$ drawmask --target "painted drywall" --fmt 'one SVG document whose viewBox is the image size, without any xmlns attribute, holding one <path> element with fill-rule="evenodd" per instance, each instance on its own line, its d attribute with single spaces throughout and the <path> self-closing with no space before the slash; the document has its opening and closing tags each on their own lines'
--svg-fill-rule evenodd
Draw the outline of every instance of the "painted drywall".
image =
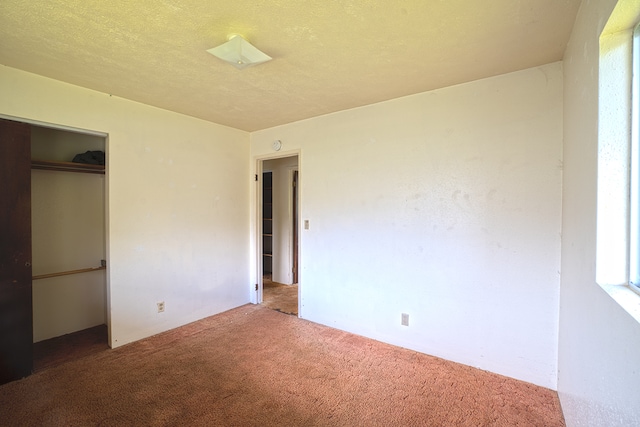
<svg viewBox="0 0 640 427">
<path fill-rule="evenodd" d="M 248 270 L 249 266 L 248 236 L 249 210 L 247 189 L 249 185 L 249 137 L 248 133 L 67 84 L 0 65 L 0 114 L 20 118 L 99 132 L 107 135 L 106 213 L 108 304 L 112 346 L 119 346 L 249 302 Z M 156 304 L 165 301 L 165 312 L 158 313 Z"/>
<path fill-rule="evenodd" d="M 272 153 L 272 140 L 282 140 L 282 154 L 299 150 L 301 221 L 309 220 L 309 230 L 301 229 L 300 289 L 302 318 L 556 389 L 560 251 L 562 113 L 562 64 L 548 65 L 255 132 L 251 136 L 251 156 L 256 159 Z M 409 327 L 401 326 L 401 313 L 409 314 Z"/>
<path fill-rule="evenodd" d="M 280 159 L 268 160 L 264 162 L 263 171 L 272 172 L 273 216 L 273 274 L 272 278 L 275 282 L 291 285 L 293 281 L 292 269 L 293 265 L 292 201 L 291 172 L 297 169 L 298 163 L 298 157 L 287 157 Z"/>
<path fill-rule="evenodd" d="M 561 304 L 560 309 L 558 390 L 567 426 L 621 426 L 640 425 L 640 370 L 637 365 L 640 358 L 640 324 L 596 282 L 596 254 L 607 252 L 597 248 L 598 178 L 598 123 L 602 118 L 598 116 L 599 90 L 599 37 L 616 4 L 615 0 L 584 1 L 578 14 L 564 60 L 564 162 L 563 195 Z M 600 272 L 600 277 L 609 280 L 620 275 Z M 614 273 L 620 268 L 609 268 Z"/>
<path fill-rule="evenodd" d="M 104 213 L 105 209 L 104 175 L 42 170 L 33 169 L 31 178 L 32 246 L 32 267 L 34 276 L 101 266 L 101 260 L 106 259 Z M 104 270 L 33 280 L 33 328 L 34 342 L 63 335 L 106 323 L 106 275 Z M 33 159 L 57 161 L 71 161 L 76 154 L 91 150 L 104 151 L 105 139 L 97 136 L 32 126 L 32 139 L 31 150 Z"/>
</svg>

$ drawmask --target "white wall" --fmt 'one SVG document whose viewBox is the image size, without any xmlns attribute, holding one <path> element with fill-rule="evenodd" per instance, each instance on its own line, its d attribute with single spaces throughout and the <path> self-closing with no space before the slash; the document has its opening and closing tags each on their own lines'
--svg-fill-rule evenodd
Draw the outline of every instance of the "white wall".
<svg viewBox="0 0 640 427">
<path fill-rule="evenodd" d="M 292 269 L 293 265 L 292 202 L 291 172 L 297 169 L 298 161 L 297 157 L 285 157 L 285 158 L 269 160 L 264 162 L 263 171 L 272 171 L 273 223 L 273 268 L 272 277 L 275 282 L 286 284 L 293 284 L 293 278 Z"/>
<path fill-rule="evenodd" d="M 562 109 L 562 65 L 556 63 L 536 68 L 329 115 L 253 133 L 251 137 L 251 156 L 257 158 L 270 154 L 273 139 L 283 140 L 283 152 L 300 149 L 300 196 L 301 220 L 310 220 L 310 230 L 301 230 L 300 290 L 302 318 L 556 389 L 560 246 Z M 410 314 L 410 327 L 400 326 L 401 312 Z"/>
<path fill-rule="evenodd" d="M 598 124 L 603 118 L 598 116 L 599 84 L 599 37 L 615 5 L 615 0 L 584 1 L 580 9 L 564 59 L 564 151 L 562 262 L 558 391 L 568 426 L 621 426 L 640 425 L 640 370 L 637 365 L 640 358 L 640 325 L 596 281 L 596 257 L 598 165 Z"/>
<path fill-rule="evenodd" d="M 111 345 L 118 346 L 249 302 L 248 270 L 249 248 L 247 237 L 249 220 L 248 185 L 249 134 L 240 131 L 67 84 L 0 65 L 0 115 L 10 116 L 107 133 L 107 249 Z M 165 301 L 165 313 L 157 313 L 157 301 Z"/>
<path fill-rule="evenodd" d="M 33 169 L 31 178 L 32 244 L 32 268 L 34 276 L 100 266 L 101 260 L 106 258 L 105 248 L 104 203 L 104 175 L 43 170 Z M 33 333 L 35 342 L 81 330 L 106 323 L 106 275 L 104 270 L 33 280 Z M 105 140 L 100 137 L 33 126 L 31 131 L 32 139 L 32 158 L 42 160 L 71 161 L 75 154 L 91 150 L 104 150 Z"/>
</svg>

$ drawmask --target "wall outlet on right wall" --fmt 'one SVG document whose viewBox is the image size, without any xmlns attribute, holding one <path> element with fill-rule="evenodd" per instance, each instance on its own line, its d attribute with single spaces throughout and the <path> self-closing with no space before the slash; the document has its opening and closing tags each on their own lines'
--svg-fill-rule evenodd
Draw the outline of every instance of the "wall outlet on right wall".
<svg viewBox="0 0 640 427">
<path fill-rule="evenodd" d="M 405 313 L 402 313 L 401 316 L 401 325 L 405 326 L 409 326 L 409 314 Z"/>
</svg>

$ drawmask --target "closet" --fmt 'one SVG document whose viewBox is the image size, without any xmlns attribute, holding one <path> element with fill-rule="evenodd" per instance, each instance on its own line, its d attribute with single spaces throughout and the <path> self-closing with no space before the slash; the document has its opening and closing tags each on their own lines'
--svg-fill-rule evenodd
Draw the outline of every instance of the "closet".
<svg viewBox="0 0 640 427">
<path fill-rule="evenodd" d="M 273 195 L 272 182 L 272 172 L 264 172 L 262 181 L 263 185 L 262 195 L 263 193 L 262 233 L 263 276 L 268 277 L 270 280 L 273 270 L 273 206 L 272 199 Z"/>
<path fill-rule="evenodd" d="M 106 308 L 105 198 L 105 166 L 70 162 L 75 155 L 89 151 L 105 151 L 105 137 L 33 126 L 31 138 L 31 155 L 32 159 L 31 190 L 34 343 L 44 340 L 106 323 Z"/>
<path fill-rule="evenodd" d="M 0 383 L 23 377 L 31 373 L 34 343 L 107 323 L 106 307 L 105 166 L 71 162 L 75 155 L 85 151 L 105 151 L 105 137 L 101 136 L 1 120 L 0 125 L 0 176 L 4 185 L 0 191 L 0 207 L 9 209 L 8 213 L 0 213 L 0 233 L 10 238 L 2 240 L 0 256 L 0 356 L 3 361 L 0 367 Z M 16 129 L 20 129 L 20 136 L 15 138 Z M 6 314 L 2 311 L 8 307 L 13 307 Z"/>
</svg>

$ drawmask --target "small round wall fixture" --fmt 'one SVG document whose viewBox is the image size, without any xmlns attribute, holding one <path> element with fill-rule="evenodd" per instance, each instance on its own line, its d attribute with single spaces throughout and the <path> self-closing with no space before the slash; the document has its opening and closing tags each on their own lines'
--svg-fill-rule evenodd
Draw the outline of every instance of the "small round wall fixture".
<svg viewBox="0 0 640 427">
<path fill-rule="evenodd" d="M 275 151 L 279 151 L 282 147 L 282 142 L 280 140 L 276 140 L 272 142 L 272 147 Z"/>
</svg>

